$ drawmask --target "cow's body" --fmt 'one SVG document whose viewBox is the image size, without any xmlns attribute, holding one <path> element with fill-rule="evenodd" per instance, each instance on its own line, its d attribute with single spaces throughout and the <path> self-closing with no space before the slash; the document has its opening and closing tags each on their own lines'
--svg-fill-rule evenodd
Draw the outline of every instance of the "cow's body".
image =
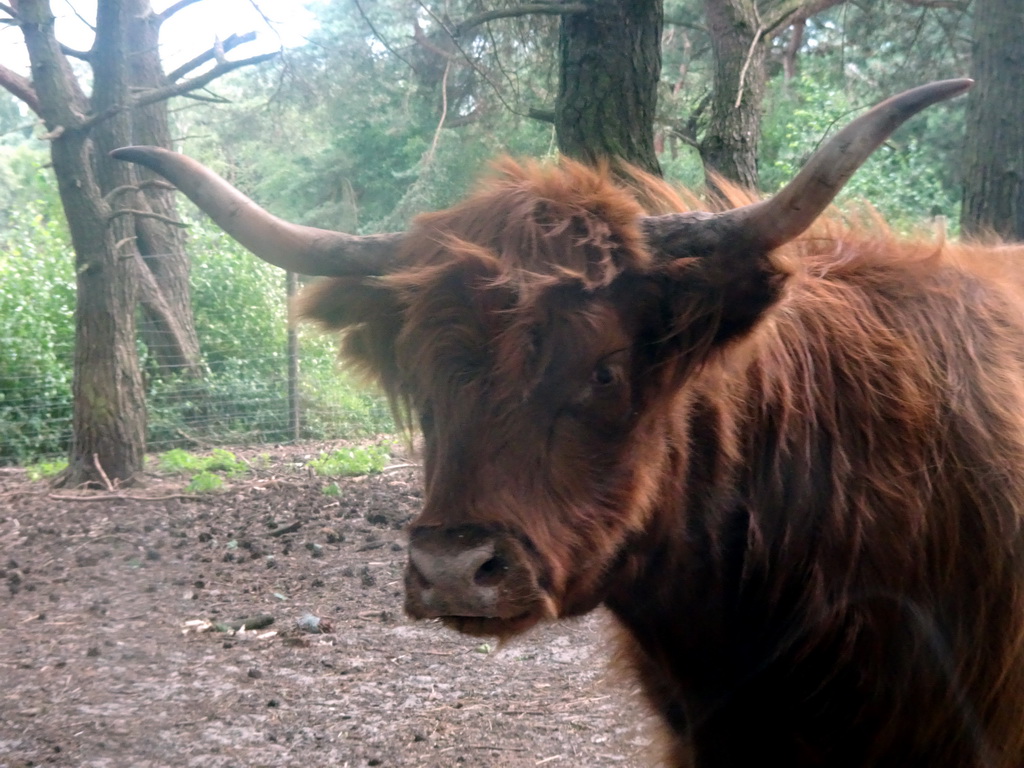
<svg viewBox="0 0 1024 768">
<path fill-rule="evenodd" d="M 366 240 L 283 224 L 191 161 L 152 149 L 118 151 L 167 175 L 235 236 L 268 261 L 332 277 L 305 291 L 301 313 L 347 335 L 342 355 L 379 380 L 400 415 L 418 419 L 424 435 L 425 506 L 411 526 L 405 609 L 414 618 L 437 618 L 463 632 L 508 637 L 548 619 L 578 615 L 604 603 L 619 620 L 623 662 L 634 671 L 668 735 L 667 756 L 673 766 L 927 766 L 931 768 L 1021 768 L 1024 758 L 1024 248 L 985 248 L 899 238 L 879 227 L 813 221 L 860 162 L 908 115 L 967 86 L 955 80 L 921 87 L 886 102 L 841 131 L 775 198 L 720 214 L 648 215 L 639 203 L 663 205 L 673 196 L 655 182 L 624 187 L 604 173 L 566 162 L 557 167 L 504 165 L 476 194 L 450 210 L 421 217 L 410 233 Z"/>
<path fill-rule="evenodd" d="M 1024 395 L 1024 248 L 997 251 L 905 242 L 850 230 L 819 239 L 812 230 L 805 245 L 825 255 L 801 260 L 808 266 L 750 339 L 708 366 L 678 393 L 662 439 L 672 465 L 650 527 L 631 545 L 611 575 L 607 603 L 623 625 L 624 657 L 637 669 L 655 709 L 675 728 L 675 765 L 717 766 L 1024 766 Z M 1017 260 L 1008 270 L 996 266 L 1004 255 Z"/>
<path fill-rule="evenodd" d="M 688 338 L 679 355 L 702 355 L 675 370 L 646 369 L 636 342 L 645 311 L 596 286 L 623 278 L 604 274 L 608 253 L 562 245 L 525 264 L 522 245 L 495 259 L 467 245 L 464 265 L 452 266 L 453 237 L 480 244 L 502 209 L 514 212 L 499 230 L 512 243 L 530 242 L 516 197 L 536 195 L 528 209 L 556 207 L 551 188 L 586 189 L 590 173 L 569 165 L 563 171 L 509 170 L 513 193 L 493 191 L 425 221 L 410 241 L 435 244 L 443 231 L 445 257 L 422 246 L 408 255 L 399 291 L 410 304 L 402 328 L 370 323 L 349 335 L 348 355 L 377 373 L 394 398 L 411 397 L 414 412 L 431 412 L 426 426 L 428 501 L 412 535 L 455 530 L 466 537 L 508 528 L 542 554 L 538 572 L 515 575 L 556 600 L 521 619 L 447 618 L 463 632 L 511 634 L 542 617 L 579 614 L 604 601 L 622 625 L 623 658 L 635 669 L 655 710 L 671 728 L 672 765 L 1017 766 L 1024 764 L 1024 285 L 1024 248 L 991 249 L 898 238 L 883 230 L 821 222 L 771 258 L 786 284 L 753 326 L 722 345 Z M 628 404 L 613 396 L 598 406 L 607 423 L 582 425 L 563 415 L 594 360 L 626 348 L 633 368 Z M 337 323 L 339 307 L 365 307 L 361 281 L 328 281 L 306 297 L 306 314 Z M 423 606 L 414 576 L 408 585 L 411 614 L 447 613 Z M 625 273 L 650 261 L 642 250 L 621 258 Z M 527 302 L 502 294 L 511 282 Z M 440 273 L 411 265 L 443 262 Z"/>
</svg>

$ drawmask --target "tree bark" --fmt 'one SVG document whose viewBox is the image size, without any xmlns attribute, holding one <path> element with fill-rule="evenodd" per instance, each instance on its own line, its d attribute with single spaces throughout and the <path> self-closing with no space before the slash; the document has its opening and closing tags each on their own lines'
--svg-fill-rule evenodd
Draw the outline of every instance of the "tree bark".
<svg viewBox="0 0 1024 768">
<path fill-rule="evenodd" d="M 708 127 L 699 148 L 709 188 L 715 188 L 715 174 L 749 189 L 757 189 L 759 185 L 757 155 L 766 82 L 764 31 L 754 0 L 705 0 L 705 14 L 714 57 L 714 80 Z"/>
<path fill-rule="evenodd" d="M 844 0 L 777 0 L 758 2 L 754 0 L 704 0 L 704 11 L 714 59 L 714 75 L 709 121 L 699 148 L 709 188 L 716 189 L 716 175 L 750 189 L 760 188 L 757 160 L 767 76 L 766 65 L 768 43 L 773 35 L 796 19 L 805 19 Z"/>
<path fill-rule="evenodd" d="M 77 299 L 75 316 L 76 336 L 73 389 L 73 435 L 65 484 L 100 484 L 105 478 L 128 482 L 143 468 L 146 421 L 143 384 L 137 361 L 135 315 L 137 288 L 134 267 L 123 249 L 131 240 L 130 219 L 112 216 L 102 188 L 132 182 L 131 169 L 109 169 L 105 175 L 94 172 L 96 154 L 111 144 L 119 126 L 127 127 L 127 117 L 122 111 L 90 131 L 83 128 L 87 114 L 127 102 L 127 83 L 116 61 L 124 56 L 116 35 L 110 34 L 122 21 L 119 3 L 102 4 L 98 15 L 96 57 L 94 64 L 96 99 L 91 106 L 82 92 L 54 35 L 54 17 L 46 0 L 19 0 L 16 5 L 32 68 L 32 81 L 41 115 L 51 138 L 51 157 L 76 256 Z"/>
<path fill-rule="evenodd" d="M 131 214 L 131 209 L 167 215 L 174 212 L 140 194 L 137 166 L 110 160 L 110 149 L 166 135 L 166 114 L 160 115 L 158 102 L 201 87 L 228 71 L 266 60 L 276 54 L 266 54 L 238 61 L 218 60 L 214 68 L 182 82 L 168 83 L 159 73 L 154 36 L 160 21 L 187 3 L 177 3 L 154 20 L 147 0 L 100 0 L 97 5 L 96 38 L 91 50 L 77 55 L 92 67 L 92 97 L 85 95 L 56 36 L 49 0 L 13 0 L 1 7 L 22 30 L 31 67 L 31 79 L 21 78 L 0 64 L 0 85 L 28 104 L 46 125 L 52 162 L 75 253 L 77 289 L 73 392 L 73 434 L 65 485 L 128 483 L 142 470 L 145 446 L 146 415 L 143 385 L 136 348 L 136 308 L 142 293 L 147 310 L 160 318 L 179 340 L 193 337 L 187 287 L 187 269 L 170 274 L 145 266 L 138 244 L 153 258 L 173 248 L 150 218 Z M 186 370 L 198 363 L 198 350 L 179 343 L 176 352 Z M 155 104 L 157 111 L 143 114 L 133 129 L 132 110 Z M 204 58 L 198 58 L 178 75 L 183 77 Z M 232 38 L 231 48 L 247 38 Z M 214 55 L 229 47 L 227 41 Z"/>
<path fill-rule="evenodd" d="M 1024 37 L 1020 34 L 1024 24 L 1024 4 L 1019 0 L 975 0 L 972 64 L 972 76 L 977 83 L 970 96 L 967 106 L 964 187 L 961 226 L 964 233 L 976 236 L 996 235 L 1009 240 L 1024 241 L 1024 77 Z"/>
<path fill-rule="evenodd" d="M 560 31 L 560 84 L 554 113 L 558 146 L 562 153 L 589 163 L 603 159 L 622 160 L 655 174 L 661 173 L 654 146 L 654 120 L 661 63 L 662 4 L 660 0 L 587 0 L 588 12 L 562 15 Z"/>
<path fill-rule="evenodd" d="M 189 278 L 190 262 L 185 249 L 185 238 L 182 229 L 153 218 L 135 217 L 136 246 L 142 258 L 135 263 L 139 268 L 140 302 L 143 313 L 140 335 L 162 372 L 181 373 L 197 377 L 203 374 L 199 344 L 192 311 Z M 167 83 L 159 56 L 158 40 L 161 17 L 154 14 L 149 0 L 124 0 L 127 9 L 126 30 L 129 87 L 140 91 L 158 88 Z M 167 102 L 162 101 L 132 109 L 130 143 L 171 147 Z M 164 185 L 146 184 L 136 193 L 134 206 L 172 220 L 178 219 L 174 193 Z M 140 182 L 155 181 L 158 176 L 141 167 L 138 171 Z"/>
</svg>

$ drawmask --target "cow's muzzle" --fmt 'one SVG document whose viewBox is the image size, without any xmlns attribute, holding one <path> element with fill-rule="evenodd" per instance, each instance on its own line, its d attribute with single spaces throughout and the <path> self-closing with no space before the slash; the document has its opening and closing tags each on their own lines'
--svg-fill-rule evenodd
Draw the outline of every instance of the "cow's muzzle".
<svg viewBox="0 0 1024 768">
<path fill-rule="evenodd" d="M 474 634 L 511 634 L 549 614 L 551 601 L 542 586 L 543 580 L 536 555 L 527 544 L 509 533 L 490 531 L 481 526 L 464 525 L 452 527 L 413 527 L 410 536 L 409 559 L 405 577 L 407 614 L 416 619 L 440 618 L 457 629 Z"/>
</svg>

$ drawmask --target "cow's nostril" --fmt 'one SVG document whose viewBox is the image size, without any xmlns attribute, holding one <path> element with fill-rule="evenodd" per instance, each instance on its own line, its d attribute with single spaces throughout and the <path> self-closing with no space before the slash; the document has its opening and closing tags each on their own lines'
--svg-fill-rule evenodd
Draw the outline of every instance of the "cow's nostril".
<svg viewBox="0 0 1024 768">
<path fill-rule="evenodd" d="M 508 566 L 504 559 L 500 556 L 493 556 L 480 565 L 474 576 L 474 583 L 480 586 L 495 586 L 504 579 Z"/>
<path fill-rule="evenodd" d="M 408 571 L 412 580 L 418 588 L 426 590 L 432 586 L 432 584 L 414 564 L 410 564 Z"/>
</svg>

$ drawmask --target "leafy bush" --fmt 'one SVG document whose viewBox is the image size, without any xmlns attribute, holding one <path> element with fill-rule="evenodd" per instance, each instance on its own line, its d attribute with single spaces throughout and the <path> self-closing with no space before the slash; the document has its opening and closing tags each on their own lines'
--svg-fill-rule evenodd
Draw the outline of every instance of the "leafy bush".
<svg viewBox="0 0 1024 768">
<path fill-rule="evenodd" d="M 203 379 L 198 380 L 179 377 L 164 380 L 154 379 L 150 383 L 147 401 L 149 422 L 148 441 L 151 448 L 165 448 L 198 438 L 208 441 L 231 442 L 259 442 L 288 440 L 290 436 L 287 402 L 287 383 L 282 372 L 274 372 L 255 364 L 247 371 L 242 361 L 222 365 Z"/>
<path fill-rule="evenodd" d="M 385 446 L 375 446 L 338 449 L 328 453 L 322 452 L 319 457 L 309 461 L 309 466 L 315 471 L 317 475 L 330 477 L 347 476 L 355 476 L 380 473 L 386 466 L 390 458 L 389 452 Z"/>
<path fill-rule="evenodd" d="M 27 466 L 26 471 L 30 480 L 35 481 L 54 477 L 64 471 L 68 466 L 68 461 L 64 458 L 51 461 L 43 461 Z"/>
<path fill-rule="evenodd" d="M 186 486 L 185 493 L 206 493 L 220 490 L 223 486 L 223 478 L 213 473 L 204 471 L 196 474 Z"/>
<path fill-rule="evenodd" d="M 214 374 L 225 372 L 259 375 L 271 370 L 280 376 L 286 371 L 285 352 L 286 347 L 287 313 L 285 302 L 285 276 L 281 270 L 255 258 L 240 245 L 205 220 L 192 221 L 188 246 L 192 260 L 191 283 L 195 322 L 206 363 Z"/>
<path fill-rule="evenodd" d="M 0 461 L 25 461 L 35 456 L 61 454 L 70 436 L 74 294 L 73 263 L 64 220 L 45 215 L 46 201 L 29 201 L 24 207 L 9 212 L 8 228 L 0 236 L 0 345 L 4 353 L 0 356 Z"/>
<path fill-rule="evenodd" d="M 385 398 L 355 381 L 351 375 L 344 372 L 334 360 L 332 354 L 327 360 L 311 360 L 307 366 L 305 355 L 302 377 L 302 422 L 303 436 L 308 438 L 325 439 L 340 436 L 348 438 L 366 438 L 384 434 L 393 434 L 397 429 Z"/>
<path fill-rule="evenodd" d="M 190 479 L 184 490 L 188 493 L 204 493 L 219 490 L 223 487 L 224 479 L 246 473 L 249 468 L 246 463 L 238 459 L 232 452 L 222 449 L 215 449 L 207 456 L 198 456 L 182 449 L 173 449 L 159 455 L 157 459 L 158 469 L 164 472 L 189 475 Z"/>
<path fill-rule="evenodd" d="M 212 442 L 286 441 L 292 438 L 287 398 L 286 317 L 284 278 L 280 270 L 258 261 L 205 222 L 192 227 L 193 299 L 200 342 L 209 373 L 202 379 L 162 375 L 140 345 L 146 377 L 149 446 L 158 449 L 173 448 L 199 437 Z M 37 457 L 64 454 L 69 443 L 72 408 L 71 388 L 74 335 L 74 262 L 63 220 L 44 215 L 46 201 L 12 212 L 12 226 L 0 236 L 0 435 L 0 462 L 25 462 Z M 337 368 L 335 340 L 309 332 L 300 333 L 300 387 L 305 437 L 366 437 L 395 429 L 383 399 L 370 394 Z"/>
<path fill-rule="evenodd" d="M 197 456 L 182 449 L 173 449 L 162 454 L 158 458 L 158 466 L 162 471 L 174 473 L 195 474 L 222 472 L 229 476 L 234 476 L 248 471 L 248 466 L 237 458 L 234 453 L 223 449 L 214 449 L 209 456 Z"/>
<path fill-rule="evenodd" d="M 939 111 L 925 113 L 901 129 L 869 158 L 845 186 L 839 196 L 839 201 L 867 201 L 897 228 L 919 226 L 921 222 L 940 215 L 955 223 L 959 216 L 959 188 L 948 179 L 942 158 L 935 154 L 931 137 L 938 131 L 948 132 L 950 116 Z M 762 188 L 767 192 L 775 192 L 790 180 L 823 140 L 863 112 L 862 107 L 873 104 L 878 95 L 860 97 L 832 84 L 830 79 L 806 67 L 802 76 L 786 85 L 776 81 L 772 105 L 764 119 L 760 171 Z"/>
</svg>

